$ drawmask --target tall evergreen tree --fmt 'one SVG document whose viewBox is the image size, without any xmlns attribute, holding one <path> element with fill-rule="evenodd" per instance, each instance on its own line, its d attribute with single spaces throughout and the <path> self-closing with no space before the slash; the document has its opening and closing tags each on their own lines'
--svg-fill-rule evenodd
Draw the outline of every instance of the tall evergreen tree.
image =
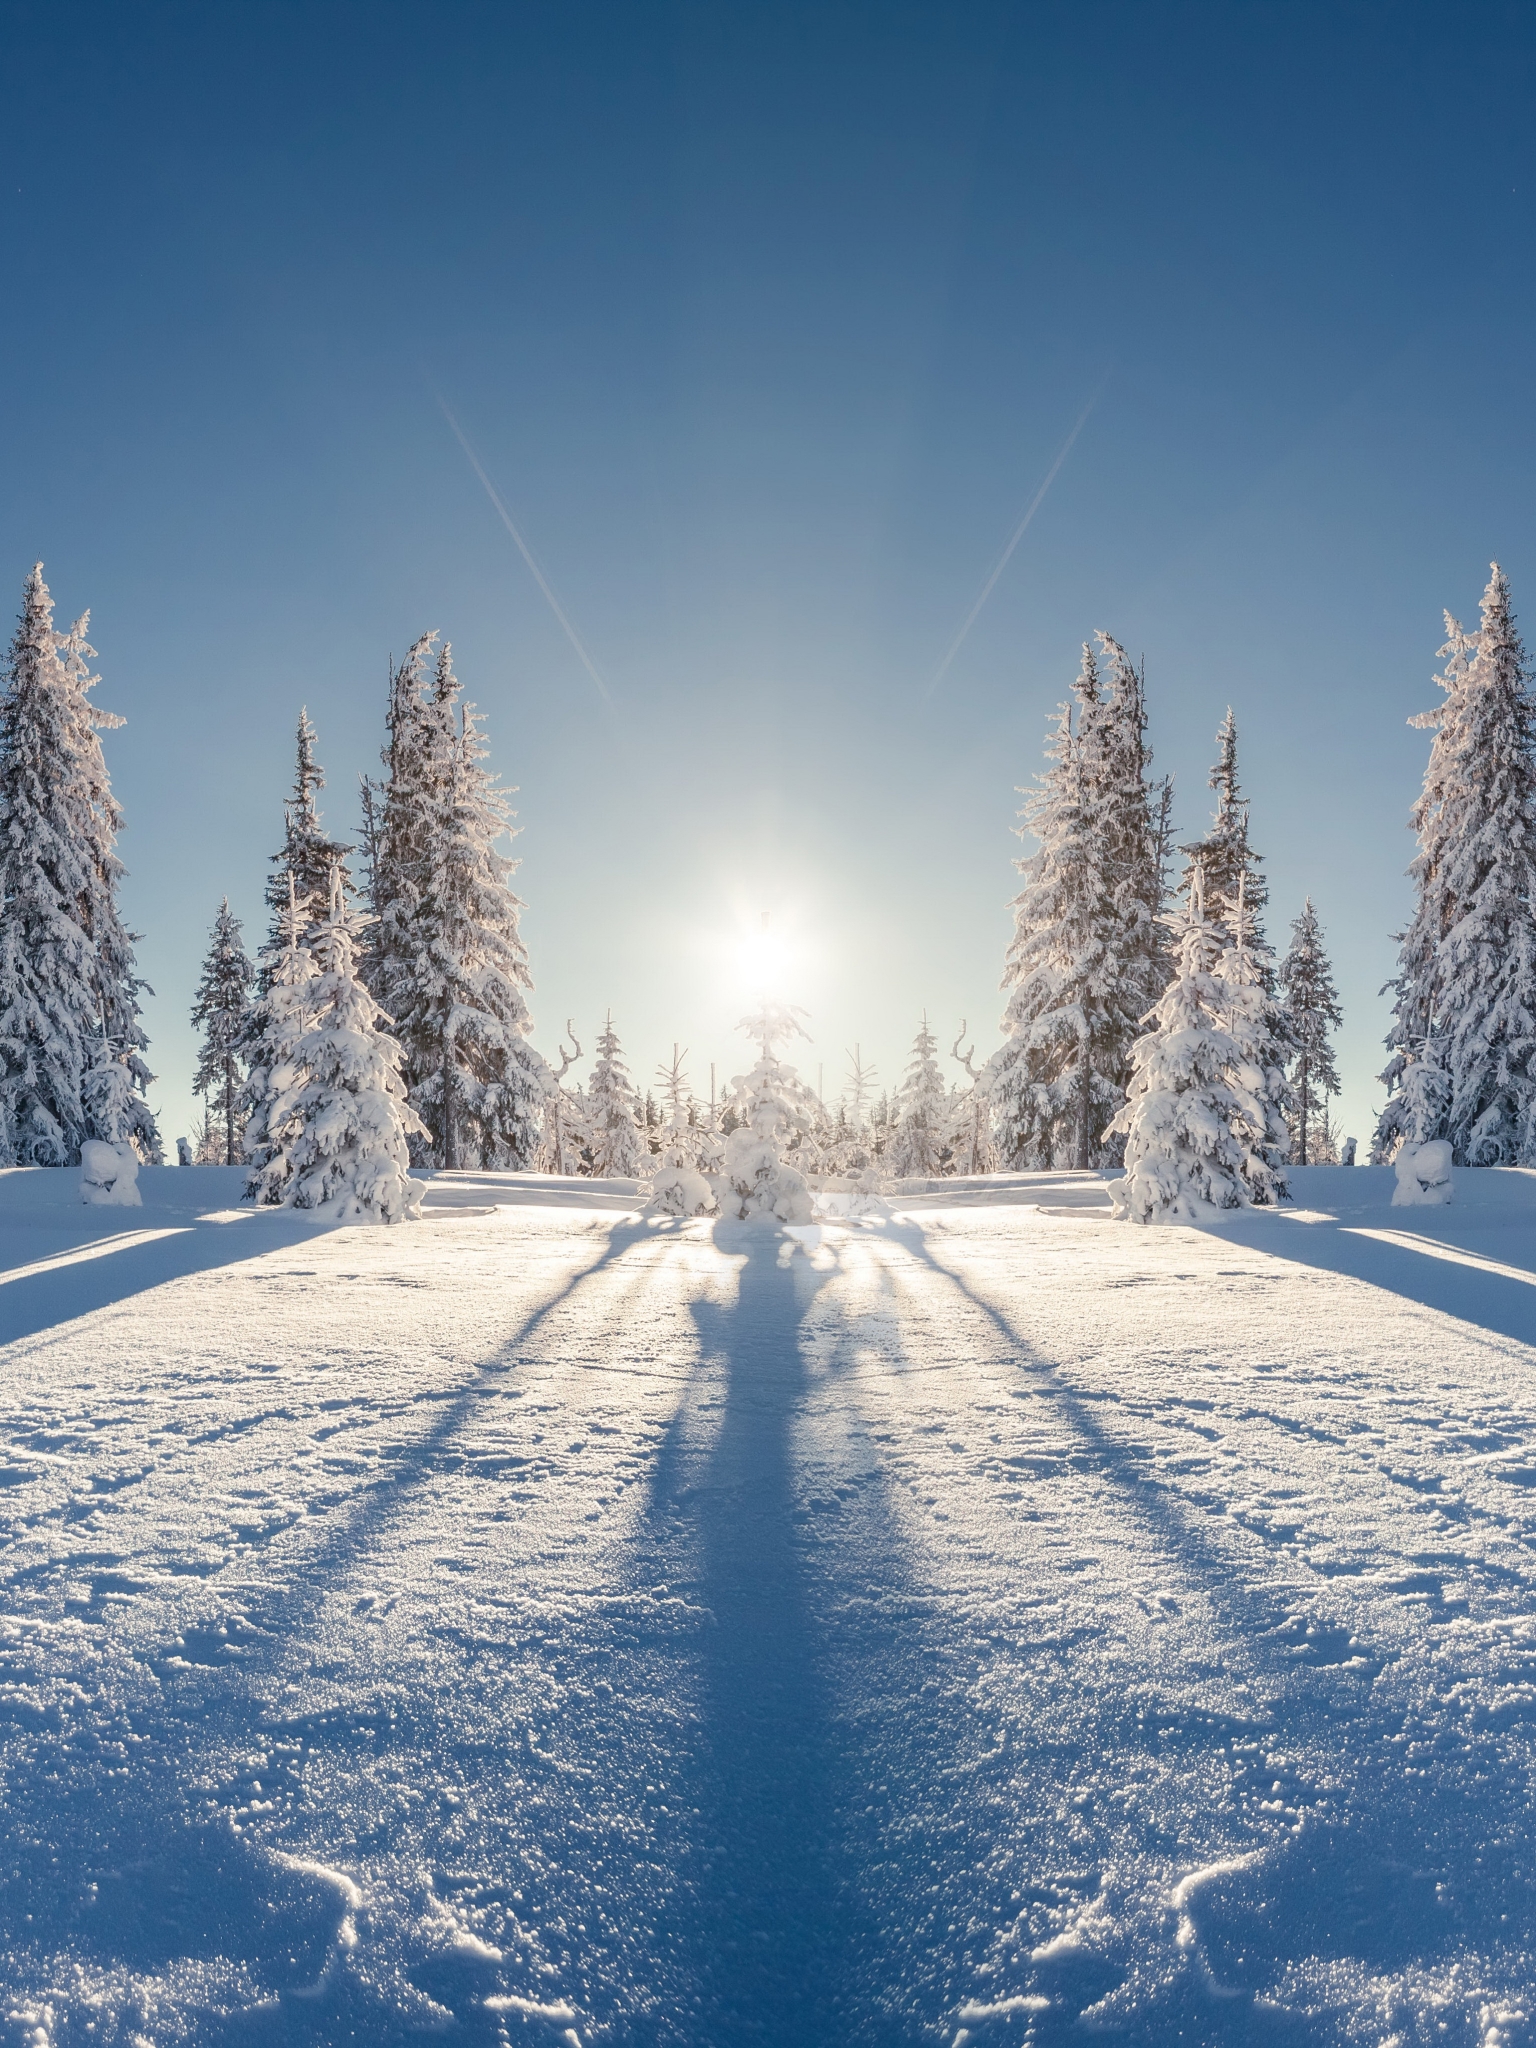
<svg viewBox="0 0 1536 2048">
<path fill-rule="evenodd" d="M 204 1032 L 193 1086 L 223 1129 L 223 1164 L 235 1164 L 241 1157 L 240 1143 L 245 1119 L 243 1050 L 249 1038 L 254 970 L 242 943 L 242 926 L 232 913 L 226 897 L 216 918 L 190 1021 Z"/>
<path fill-rule="evenodd" d="M 1174 976 L 1154 1009 L 1150 1029 L 1136 1042 L 1134 1072 L 1127 1098 L 1114 1123 L 1125 1139 L 1125 1176 L 1111 1188 L 1117 1215 L 1135 1222 L 1199 1221 L 1216 1211 L 1246 1206 L 1259 1189 L 1272 1199 L 1278 1192 L 1250 1135 L 1263 1128 L 1262 1073 L 1244 1054 L 1242 1037 L 1253 1025 L 1252 988 L 1234 987 L 1221 972 L 1224 930 L 1205 915 L 1202 874 L 1197 863 L 1186 878 L 1184 905 L 1171 921 L 1178 949 Z"/>
<path fill-rule="evenodd" d="M 899 1177 L 936 1175 L 942 1172 L 948 1152 L 949 1097 L 936 1059 L 937 1041 L 930 1030 L 924 1013 L 898 1100 L 898 1115 L 887 1161 L 888 1172 Z"/>
<path fill-rule="evenodd" d="M 418 801 L 422 817 L 417 874 L 406 896 L 413 907 L 391 925 L 390 997 L 411 1096 L 430 1137 L 433 1159 L 445 1167 L 531 1168 L 538 1153 L 549 1069 L 527 1039 L 531 1022 L 523 991 L 532 984 L 519 927 L 520 900 L 507 884 L 516 863 L 497 851 L 497 841 L 512 833 L 507 797 L 482 765 L 487 751 L 472 707 L 460 707 L 449 645 L 444 643 L 420 724 Z"/>
<path fill-rule="evenodd" d="M 446 745 L 442 727 L 428 703 L 428 679 L 437 632 L 420 635 L 390 677 L 382 784 L 370 787 L 366 816 L 370 862 L 368 885 L 374 922 L 365 962 L 375 996 L 391 1016 L 414 976 L 417 950 L 411 927 L 426 884 L 426 867 Z"/>
<path fill-rule="evenodd" d="M 631 1178 L 643 1174 L 650 1160 L 643 1133 L 643 1108 L 638 1093 L 630 1080 L 610 1012 L 596 1043 L 598 1059 L 591 1076 L 586 1097 L 586 1119 L 592 1176 Z"/>
<path fill-rule="evenodd" d="M 1257 1147 L 1284 1193 L 1284 1166 L 1290 1155 L 1291 1090 L 1288 1071 L 1295 1049 L 1262 917 L 1269 898 L 1262 857 L 1250 846 L 1249 809 L 1238 779 L 1238 733 L 1230 706 L 1217 736 L 1219 754 L 1208 781 L 1217 798 L 1211 825 L 1202 838 L 1182 849 L 1186 856 L 1185 887 L 1198 869 L 1205 918 L 1220 934 L 1226 958 L 1223 970 L 1238 985 L 1258 992 L 1244 1001 L 1252 1016 L 1252 1032 L 1244 1047 L 1265 1079 L 1259 1098 L 1265 1116 L 1261 1134 L 1254 1134 Z"/>
<path fill-rule="evenodd" d="M 1278 973 L 1295 1047 L 1291 1076 L 1294 1107 L 1294 1152 L 1300 1165 L 1319 1162 L 1319 1145 L 1332 1150 L 1327 1130 L 1327 1101 L 1341 1089 L 1330 1037 L 1343 1018 L 1323 941 L 1323 932 L 1310 896 L 1293 924 L 1291 945 Z"/>
<path fill-rule="evenodd" d="M 1254 851 L 1249 842 L 1249 806 L 1241 791 L 1238 769 L 1238 732 L 1230 705 L 1217 735 L 1218 755 L 1207 781 L 1216 798 L 1211 824 L 1200 839 L 1181 848 L 1186 856 L 1186 885 L 1190 865 L 1200 865 L 1207 920 L 1231 936 L 1228 909 L 1238 903 L 1240 892 L 1253 935 L 1262 940 L 1268 893 L 1262 857 Z"/>
<path fill-rule="evenodd" d="M 273 856 L 265 893 L 270 915 L 269 943 L 278 944 L 290 901 L 289 879 L 300 908 L 308 904 L 310 921 L 326 921 L 333 873 L 339 871 L 345 895 L 352 895 L 352 883 L 345 864 L 354 848 L 326 835 L 316 798 L 325 785 L 324 773 L 316 758 L 317 734 L 305 707 L 299 714 L 296 738 L 296 765 L 293 792 L 284 807 L 284 843 Z"/>
<path fill-rule="evenodd" d="M 1105 1129 L 1124 1097 L 1135 1036 L 1166 972 L 1161 926 L 1167 790 L 1150 782 L 1143 680 L 1117 641 L 1098 634 L 1108 678 L 1086 643 L 1071 705 L 1062 706 L 1047 751 L 1051 765 L 1023 803 L 1021 836 L 1036 838 L 1039 850 L 1017 863 L 1026 883 L 1013 904 L 1015 929 L 1005 963 L 1005 1042 L 989 1064 L 988 1077 L 1003 1153 L 1013 1166 L 1092 1165 L 1113 1154 L 1115 1136 Z"/>
<path fill-rule="evenodd" d="M 1284 1168 L 1290 1157 L 1290 1131 L 1286 1118 L 1293 1098 L 1283 1060 L 1292 1042 L 1288 1018 L 1281 1010 L 1274 990 L 1276 978 L 1272 952 L 1246 910 L 1244 878 L 1240 876 L 1236 902 L 1222 905 L 1221 929 L 1226 939 L 1219 957 L 1219 971 L 1227 990 L 1227 1028 L 1236 1043 L 1240 1063 L 1261 1077 L 1255 1096 L 1259 1115 L 1252 1123 L 1241 1110 L 1234 1128 L 1245 1148 L 1243 1172 L 1251 1199 L 1259 1205 L 1286 1198 L 1290 1192 Z"/>
<path fill-rule="evenodd" d="M 399 1045 L 382 1027 L 382 1013 L 358 976 L 355 963 L 356 918 L 346 909 L 339 862 L 332 870 L 328 915 L 311 927 L 316 970 L 297 993 L 306 1026 L 275 1070 L 269 1125 L 281 1143 L 268 1168 L 268 1185 L 281 1181 L 283 1203 L 345 1222 L 396 1223 L 420 1212 L 422 1183 L 409 1177 L 408 1138 L 420 1127 L 399 1072 Z"/>
<path fill-rule="evenodd" d="M 291 948 L 304 946 L 308 925 L 326 920 L 333 874 L 339 874 L 344 898 L 353 893 L 346 863 L 352 848 L 325 835 L 317 798 L 325 779 L 316 757 L 316 732 L 304 708 L 297 723 L 295 787 L 284 805 L 284 843 L 271 858 L 265 894 L 270 914 L 268 939 L 257 960 L 256 997 L 250 1008 L 241 1051 L 246 1070 L 241 1106 L 244 1116 L 242 1156 L 257 1171 L 269 1158 L 266 1106 L 276 1099 L 271 1083 L 272 1072 L 290 1028 L 290 1018 L 277 1014 L 290 1000 L 281 995 L 275 1010 L 270 998 L 274 975 L 291 967 Z"/>
<path fill-rule="evenodd" d="M 259 964 L 267 988 L 257 1009 L 261 1022 L 258 1056 L 247 1069 L 243 1099 L 247 1112 L 242 1152 L 249 1169 L 244 1197 L 270 1206 L 282 1203 L 287 1195 L 293 1167 L 289 1148 L 299 1131 L 293 1103 L 304 1076 L 300 1048 L 311 1021 L 310 992 L 318 970 L 307 943 L 311 927 L 310 906 L 301 906 L 290 877 L 290 901 L 275 942 L 263 950 Z"/>
<path fill-rule="evenodd" d="M 1483 1165 L 1536 1161 L 1536 950 L 1533 873 L 1536 850 L 1536 758 L 1533 754 L 1533 708 L 1525 656 L 1511 613 L 1508 581 L 1495 563 L 1481 603 L 1480 627 L 1473 643 L 1449 615 L 1440 684 L 1447 697 L 1438 711 L 1413 721 L 1436 730 L 1423 790 L 1412 814 L 1420 849 L 1411 869 L 1418 897 L 1413 921 L 1402 935 L 1386 1081 L 1391 1094 L 1376 1131 L 1375 1157 L 1389 1157 L 1404 1140 L 1450 1139 L 1458 1164 Z"/>
<path fill-rule="evenodd" d="M 111 793 L 99 732 L 123 721 L 92 708 L 88 614 L 68 632 L 55 631 L 51 598 L 38 563 L 29 575 L 0 699 L 0 1144 L 16 1163 L 58 1165 L 78 1161 L 82 1141 L 97 1136 L 91 1102 L 113 1100 L 114 1142 L 130 1143 L 142 1158 L 159 1163 L 161 1145 L 143 1093 L 153 1078 L 146 1066 L 132 934 L 123 926 L 116 899 L 123 870 L 114 848 L 123 817 Z M 119 1104 L 120 1076 L 105 1093 L 84 1088 L 104 1041 L 127 1077 L 127 1099 Z"/>
</svg>

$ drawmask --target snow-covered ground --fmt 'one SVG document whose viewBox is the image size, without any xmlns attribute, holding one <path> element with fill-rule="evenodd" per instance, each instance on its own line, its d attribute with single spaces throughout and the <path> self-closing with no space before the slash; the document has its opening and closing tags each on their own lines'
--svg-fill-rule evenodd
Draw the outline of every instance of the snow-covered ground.
<svg viewBox="0 0 1536 2048">
<path fill-rule="evenodd" d="M 142 1211 L 84 1211 L 67 1174 L 0 1175 L 4 1672 L 0 1674 L 0 2041 L 43 2044 L 397 2042 L 439 2028 L 449 2039 L 710 2048 L 1057 2042 L 1112 2028 L 1136 2043 L 1536 2042 L 1536 1176 L 1461 1173 L 1452 1209 L 1392 1211 L 1388 1171 L 1297 1173 L 1298 1209 L 1205 1232 L 1112 1224 L 1089 1177 L 908 1194 L 893 1221 L 764 1233 L 640 1219 L 622 1187 L 557 1206 L 536 1183 L 439 1179 L 419 1225 L 335 1230 L 234 1210 L 235 1174 L 146 1169 Z"/>
</svg>

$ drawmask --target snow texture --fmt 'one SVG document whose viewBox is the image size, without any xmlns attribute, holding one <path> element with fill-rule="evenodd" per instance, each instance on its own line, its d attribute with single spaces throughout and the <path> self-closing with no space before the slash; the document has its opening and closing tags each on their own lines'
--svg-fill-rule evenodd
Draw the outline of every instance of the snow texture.
<svg viewBox="0 0 1536 2048">
<path fill-rule="evenodd" d="M 145 1206 L 128 1232 L 80 1205 L 72 1171 L 0 1175 L 0 1339 L 4 1344 L 0 2040 L 58 2048 L 453 2040 L 651 2048 L 1056 2044 L 1104 2035 L 1139 2044 L 1526 2044 L 1536 2007 L 1536 1177 L 1504 1168 L 1459 1173 L 1456 1205 L 1401 1222 L 1388 1169 L 1297 1168 L 1294 1209 L 1241 1210 L 1208 1229 L 1116 1230 L 1098 1175 L 985 1175 L 896 1199 L 891 1222 L 767 1231 L 639 1217 L 632 1190 L 532 1175 L 440 1175 L 416 1230 L 329 1229 L 288 1209 L 237 1208 L 239 1169 L 142 1169 Z"/>
</svg>

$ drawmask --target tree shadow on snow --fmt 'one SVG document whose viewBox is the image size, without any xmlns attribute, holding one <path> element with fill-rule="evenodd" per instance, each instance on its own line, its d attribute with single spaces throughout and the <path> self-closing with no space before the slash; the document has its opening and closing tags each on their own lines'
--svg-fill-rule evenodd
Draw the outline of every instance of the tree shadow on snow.
<svg viewBox="0 0 1536 2048">
<path fill-rule="evenodd" d="M 1393 1231 L 1425 1243 L 1425 1250 L 1362 1234 L 1362 1227 L 1325 1220 L 1310 1222 L 1285 1212 L 1254 1212 L 1202 1226 L 1202 1233 L 1294 1264 L 1358 1280 L 1501 1337 L 1536 1346 L 1536 1268 L 1523 1280 L 1443 1255 L 1457 1250 L 1456 1238 L 1468 1238 L 1467 1249 L 1500 1265 L 1521 1266 L 1529 1257 L 1529 1235 L 1521 1230 L 1511 1243 L 1499 1241 L 1505 1233 L 1477 1231 L 1475 1218 L 1463 1218 L 1447 1211 L 1384 1210 L 1363 1227 Z M 1432 1235 L 1426 1228 L 1426 1219 L 1437 1226 Z"/>
<path fill-rule="evenodd" d="M 418 1715 L 428 1744 L 444 1704 L 434 1697 L 397 1706 L 361 1699 L 340 1713 L 284 1715 L 262 1692 L 320 1632 L 327 1600 L 436 1476 L 459 1467 L 452 1442 L 552 1315 L 646 1234 L 640 1225 L 620 1225 L 604 1235 L 599 1253 L 520 1323 L 433 1416 L 386 1477 L 337 1508 L 318 1543 L 266 1556 L 260 1584 L 242 1586 L 237 1626 L 188 1631 L 152 1661 L 154 1702 L 101 1700 L 81 1726 L 19 1701 L 0 1701 L 0 1715 L 22 1725 L 30 1762 L 9 1781 L 0 1823 L 0 1985 L 44 1982 L 76 1956 L 102 1972 L 192 1975 L 205 1986 L 191 2001 L 202 2048 L 271 2048 L 280 2043 L 366 2043 L 373 2048 L 420 2039 L 431 2012 L 398 2010 L 345 1965 L 351 1909 L 344 1879 L 273 1852 L 231 1827 L 227 1809 L 254 1796 L 249 1786 L 231 1786 L 210 1799 L 199 1759 L 252 1747 L 268 1753 L 290 1736 L 296 1749 L 319 1734 L 364 1755 L 401 1712 Z M 481 1971 L 428 1987 L 454 2013 L 456 2039 L 493 2042 L 505 2037 Z M 61 2011 L 50 2039 L 63 2048 L 103 2038 L 89 2008 Z M 264 1768 L 270 1781 L 295 1768 L 274 1755 Z M 147 1711 L 154 1741 L 135 1731 Z"/>
<path fill-rule="evenodd" d="M 95 1255 L 56 1268 L 9 1278 L 0 1272 L 0 1345 L 36 1336 L 169 1283 L 255 1259 L 274 1251 L 289 1250 L 335 1230 L 335 1224 L 304 1219 L 290 1212 L 251 1212 L 225 1224 L 199 1221 L 188 1225 L 183 1215 L 166 1218 L 152 1211 L 112 1211 L 120 1233 L 170 1226 L 174 1234 Z M 222 1303 L 213 1295 L 206 1306 L 211 1317 L 222 1313 Z M 81 1250 L 92 1242 L 82 1236 Z"/>
<path fill-rule="evenodd" d="M 1229 1735 L 1267 1731 L 1280 1744 L 1307 1737 L 1356 1771 L 1346 1820 L 1305 1821 L 1296 1833 L 1277 1835 L 1259 1860 L 1203 1887 L 1188 1912 L 1196 1937 L 1177 1969 L 1155 1970 L 1146 1978 L 1148 2002 L 1110 2022 L 1146 2044 L 1293 2043 L 1335 2037 L 1327 2019 L 1302 2017 L 1259 1996 L 1293 1960 L 1346 1961 L 1380 1975 L 1444 1963 L 1489 1923 L 1527 1924 L 1533 1907 L 1533 1882 L 1469 1781 L 1450 1769 L 1408 1782 L 1373 1732 L 1371 1687 L 1382 1661 L 1354 1642 L 1336 1652 L 1326 1637 L 1297 1636 L 1291 1602 L 1252 1582 L 1241 1560 L 1204 1533 L 1200 1507 L 1176 1501 L 1139 1444 L 1120 1441 L 1100 1418 L 1099 1404 L 1064 1380 L 997 1308 L 940 1259 L 920 1229 L 899 1225 L 886 1233 L 978 1313 L 1028 1376 L 1034 1394 L 1048 1398 L 1092 1467 L 1181 1577 L 1204 1593 L 1231 1648 L 1220 1660 L 1275 1703 L 1241 1726 L 1171 1701 L 1161 1713 L 1153 1675 L 1146 1690 L 1083 1703 L 1107 1751 L 1145 1747 L 1152 1758 L 1224 1748 Z M 1091 1949 L 1041 1971 L 1036 1985 L 1056 2002 L 1029 2020 L 1030 2038 L 1042 2043 L 1078 2036 L 1080 2013 L 1109 1987 L 1102 1981 L 1074 1998 L 1073 1983 Z M 1169 1839 L 1154 1823 L 1147 1853 L 1166 1856 Z M 1135 1974 L 1139 1958 L 1127 1954 L 1112 1976 Z"/>
</svg>

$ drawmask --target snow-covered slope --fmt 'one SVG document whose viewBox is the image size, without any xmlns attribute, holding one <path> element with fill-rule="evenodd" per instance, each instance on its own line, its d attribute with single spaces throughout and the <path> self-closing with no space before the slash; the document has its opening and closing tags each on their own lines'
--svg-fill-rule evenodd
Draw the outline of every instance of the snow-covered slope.
<svg viewBox="0 0 1536 2048">
<path fill-rule="evenodd" d="M 41 2044 L 404 2041 L 427 2027 L 470 2042 L 870 2044 L 1058 2042 L 1107 2026 L 1133 2042 L 1516 2042 L 1536 2035 L 1531 1834 L 1536 1753 L 1536 1179 L 1460 1174 L 1452 1210 L 1391 1212 L 1389 1173 L 1300 1174 L 1298 1214 L 1244 1217 L 1218 1232 L 1121 1226 L 1080 1205 L 1101 1182 L 1042 1182 L 1037 1203 L 923 1201 L 887 1224 L 762 1233 L 480 1196 L 457 1211 L 439 1182 L 423 1224 L 324 1232 L 279 1216 L 222 1222 L 233 1189 L 199 1169 L 144 1174 L 145 1210 L 107 1220 L 178 1233 L 12 1277 L 87 1246 L 103 1217 L 47 1198 L 68 1176 L 0 1176 L 4 1672 L 0 1672 L 0 2040 Z"/>
</svg>

